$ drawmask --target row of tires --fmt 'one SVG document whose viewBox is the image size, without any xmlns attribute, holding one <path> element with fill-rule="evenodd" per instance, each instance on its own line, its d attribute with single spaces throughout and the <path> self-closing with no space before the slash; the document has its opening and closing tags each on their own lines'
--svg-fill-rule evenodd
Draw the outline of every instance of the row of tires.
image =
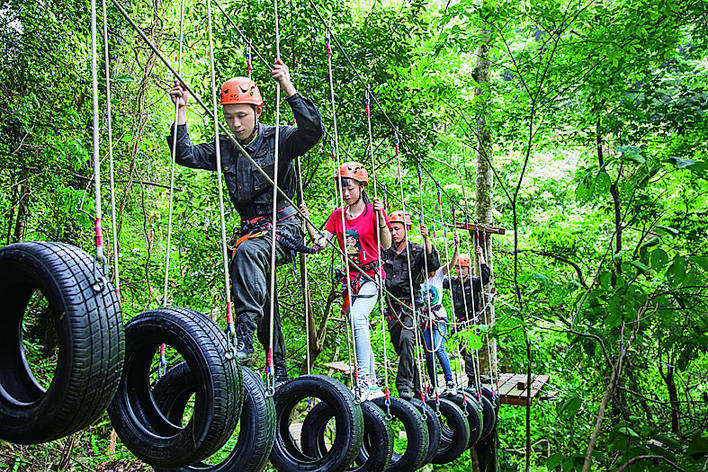
<svg viewBox="0 0 708 472">
<path fill-rule="evenodd" d="M 326 376 L 310 375 L 291 380 L 269 396 L 258 374 L 240 366 L 225 334 L 210 318 L 192 310 L 169 307 L 140 314 L 123 326 L 118 298 L 109 283 L 101 278 L 92 258 L 80 249 L 62 243 L 36 242 L 11 245 L 0 249 L 0 290 L 7 304 L 6 316 L 11 328 L 0 332 L 0 379 L 0 438 L 24 444 L 50 441 L 86 428 L 107 410 L 113 426 L 124 444 L 139 458 L 160 471 L 261 471 L 269 460 L 278 471 L 411 471 L 430 463 L 448 463 L 493 432 L 498 405 L 489 391 L 479 398 L 466 393 L 428 402 L 378 399 L 357 404 L 349 388 Z M 34 377 L 23 344 L 25 318 L 40 291 L 48 303 L 43 315 L 53 318 L 58 340 L 56 367 L 51 384 L 44 389 Z M 162 344 L 170 345 L 184 360 L 158 378 L 155 374 L 155 356 Z M 394 430 L 405 430 L 406 448 L 394 451 Z M 293 418 L 304 418 L 299 438 L 290 431 Z"/>
</svg>

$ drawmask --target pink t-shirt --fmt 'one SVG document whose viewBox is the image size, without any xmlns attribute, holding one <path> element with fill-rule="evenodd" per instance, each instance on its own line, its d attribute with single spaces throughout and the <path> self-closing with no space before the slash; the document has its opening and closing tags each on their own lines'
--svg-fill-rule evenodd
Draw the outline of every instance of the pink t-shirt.
<svg viewBox="0 0 708 472">
<path fill-rule="evenodd" d="M 369 264 L 379 259 L 379 253 L 377 245 L 377 223 L 376 214 L 373 208 L 373 204 L 369 203 L 361 214 L 356 218 L 352 219 L 347 218 L 345 212 L 346 244 L 346 250 L 342 241 L 342 209 L 340 208 L 334 210 L 326 222 L 324 229 L 337 237 L 340 247 L 348 255 L 351 260 L 360 266 Z M 370 276 L 374 276 L 374 269 L 364 271 Z M 384 218 L 387 226 L 390 224 L 384 211 Z M 356 270 L 351 276 L 358 274 Z"/>
</svg>

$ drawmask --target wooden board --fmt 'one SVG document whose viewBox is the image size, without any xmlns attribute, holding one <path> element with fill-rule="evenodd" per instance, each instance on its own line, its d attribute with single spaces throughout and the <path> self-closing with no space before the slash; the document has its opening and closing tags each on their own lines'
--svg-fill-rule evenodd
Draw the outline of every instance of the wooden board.
<svg viewBox="0 0 708 472">
<path fill-rule="evenodd" d="M 331 370 L 329 374 L 331 377 L 332 371 L 337 371 L 342 372 L 346 375 L 349 375 L 351 372 L 351 368 L 348 362 L 339 361 L 332 362 L 326 363 L 323 365 Z"/>
<path fill-rule="evenodd" d="M 550 375 L 538 375 L 532 374 L 530 389 L 527 384 L 527 374 L 501 373 L 499 379 L 499 395 L 501 403 L 506 404 L 527 406 L 527 396 L 530 390 L 530 394 L 531 400 L 536 399 L 542 400 L 551 398 L 556 395 L 541 395 L 542 390 L 549 383 Z"/>
</svg>

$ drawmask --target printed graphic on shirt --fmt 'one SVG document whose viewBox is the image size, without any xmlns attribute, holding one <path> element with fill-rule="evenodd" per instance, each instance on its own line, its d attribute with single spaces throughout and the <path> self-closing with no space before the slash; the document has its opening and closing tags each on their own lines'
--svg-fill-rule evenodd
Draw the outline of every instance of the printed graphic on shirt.
<svg viewBox="0 0 708 472">
<path fill-rule="evenodd" d="M 430 300 L 431 305 L 436 305 L 440 303 L 440 293 L 437 286 L 429 285 L 425 284 L 422 288 L 424 300 Z"/>
<path fill-rule="evenodd" d="M 354 260 L 359 260 L 359 255 L 362 250 L 362 247 L 360 239 L 360 235 L 353 229 L 346 230 L 345 237 L 346 252 L 348 257 Z M 366 254 L 362 254 L 362 258 L 366 258 Z"/>
</svg>

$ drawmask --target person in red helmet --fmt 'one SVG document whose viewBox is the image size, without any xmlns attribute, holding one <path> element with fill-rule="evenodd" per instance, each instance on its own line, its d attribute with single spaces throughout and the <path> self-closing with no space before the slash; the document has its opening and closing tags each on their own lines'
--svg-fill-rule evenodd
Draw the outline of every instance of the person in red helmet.
<svg viewBox="0 0 708 472">
<path fill-rule="evenodd" d="M 242 363 L 249 364 L 253 354 L 253 335 L 257 327 L 259 341 L 267 349 L 269 344 L 269 316 L 263 316 L 268 311 L 270 296 L 277 297 L 277 293 L 269 294 L 273 195 L 272 186 L 226 136 L 220 135 L 220 146 L 223 172 L 230 198 L 241 218 L 241 227 L 234 239 L 230 268 L 236 318 L 237 356 Z M 234 136 L 247 152 L 273 180 L 275 171 L 275 127 L 259 123 L 263 102 L 259 87 L 251 80 L 243 76 L 225 81 L 221 89 L 221 103 L 225 122 Z M 280 59 L 273 65 L 272 78 L 279 83 L 298 126 L 279 126 L 278 186 L 291 198 L 295 195 L 297 179 L 292 160 L 313 148 L 324 133 L 320 113 L 311 101 L 301 96 L 292 84 L 288 67 Z M 171 147 L 173 133 L 177 133 L 176 162 L 186 167 L 216 171 L 216 140 L 193 146 L 186 128 L 186 109 L 190 96 L 178 81 L 169 92 L 172 101 L 179 105 L 177 122 L 172 128 L 168 141 Z M 285 262 L 293 249 L 284 245 L 284 241 L 295 241 L 288 246 L 296 246 L 304 237 L 296 210 L 284 199 L 277 197 L 277 228 L 276 257 L 279 264 Z M 285 362 L 285 347 L 276 305 L 273 351 L 277 385 L 288 379 Z"/>
<path fill-rule="evenodd" d="M 358 388 L 364 400 L 384 395 L 378 384 L 375 369 L 375 357 L 371 347 L 369 317 L 378 300 L 381 277 L 379 259 L 380 247 L 387 250 L 391 245 L 391 237 L 382 201 L 376 197 L 370 204 L 365 188 L 368 184 L 368 174 L 363 164 L 356 162 L 344 162 L 334 175 L 338 189 L 341 193 L 345 206 L 334 210 L 329 217 L 321 234 L 311 225 L 307 223 L 307 230 L 318 248 L 325 248 L 332 237 L 336 236 L 340 247 L 347 254 L 349 267 L 349 281 L 344 273 L 341 281 L 345 285 L 343 310 L 351 319 L 354 331 L 354 341 L 358 364 Z M 301 211 L 309 217 L 308 209 L 304 203 L 300 207 Z M 355 267 L 358 267 L 377 283 L 363 275 Z"/>
<path fill-rule="evenodd" d="M 414 353 L 415 333 L 416 326 L 411 308 L 413 304 L 411 297 L 411 284 L 417 309 L 422 307 L 421 285 L 427 276 L 425 272 L 426 262 L 428 271 L 436 271 L 440 266 L 439 255 L 430 241 L 427 227 L 421 224 L 421 231 L 424 241 L 424 246 L 408 242 L 408 234 L 412 226 L 410 216 L 402 211 L 394 211 L 389 215 L 392 237 L 392 247 L 382 252 L 387 293 L 386 319 L 392 342 L 399 357 L 399 363 L 396 380 L 396 385 L 400 399 L 410 399 L 421 384 Z M 408 261 L 410 258 L 410 271 Z"/>
<path fill-rule="evenodd" d="M 470 276 L 471 259 L 469 254 L 460 254 L 457 263 L 458 277 L 447 277 L 443 283 L 443 288 L 451 291 L 453 302 L 453 307 L 456 324 L 453 328 L 453 332 L 460 330 L 471 324 L 479 324 L 483 306 L 481 294 L 484 286 L 490 281 L 491 271 L 487 265 L 481 247 L 477 245 L 476 252 L 480 262 L 481 272 L 481 277 Z M 465 362 L 465 371 L 468 378 L 468 386 L 477 387 L 476 379 L 477 375 L 473 354 L 469 349 L 463 349 L 461 353 Z"/>
</svg>

